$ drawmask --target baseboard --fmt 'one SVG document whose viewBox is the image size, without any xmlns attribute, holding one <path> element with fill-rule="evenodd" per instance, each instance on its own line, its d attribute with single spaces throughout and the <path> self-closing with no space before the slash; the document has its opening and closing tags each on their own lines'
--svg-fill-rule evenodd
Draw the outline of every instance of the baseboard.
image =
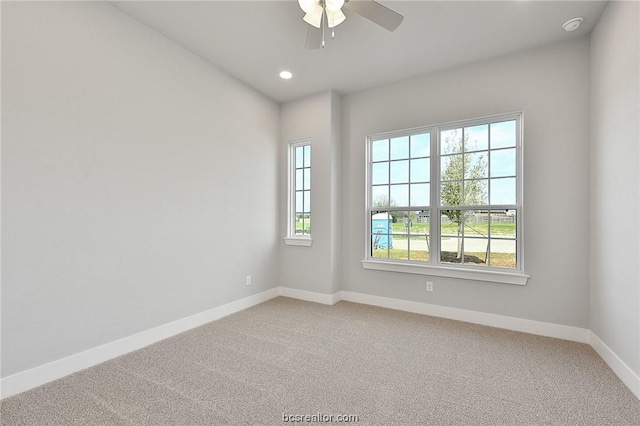
<svg viewBox="0 0 640 426">
<path fill-rule="evenodd" d="M 341 300 L 404 311 L 450 319 L 527 333 L 583 343 L 589 343 L 589 330 L 581 328 L 512 317 L 429 304 L 351 292 L 341 291 Z"/>
<path fill-rule="evenodd" d="M 279 287 L 279 295 L 296 299 L 318 303 L 328 305 L 332 305 L 338 302 L 341 298 L 341 291 L 333 294 L 325 294 L 303 290 L 286 287 Z"/>
<path fill-rule="evenodd" d="M 636 397 L 640 399 L 640 376 L 633 371 L 623 360 L 618 357 L 616 353 L 607 346 L 592 330 L 590 333 L 590 343 L 593 348 L 621 380 L 631 391 Z"/>
<path fill-rule="evenodd" d="M 282 296 L 329 305 L 333 305 L 340 300 L 473 323 L 522 332 L 590 344 L 634 394 L 640 399 L 640 378 L 605 344 L 594 333 L 586 329 L 461 309 L 346 291 L 329 294 L 325 294 L 285 287 L 277 287 L 252 296 L 179 320 L 58 360 L 0 379 L 0 398 L 4 398 L 17 394 L 133 351 L 207 323 L 267 301 L 278 296 Z"/>
<path fill-rule="evenodd" d="M 277 287 L 173 322 L 99 346 L 22 372 L 0 379 L 0 398 L 5 398 L 17 394 L 125 354 L 178 334 L 264 302 L 280 295 Z"/>
</svg>

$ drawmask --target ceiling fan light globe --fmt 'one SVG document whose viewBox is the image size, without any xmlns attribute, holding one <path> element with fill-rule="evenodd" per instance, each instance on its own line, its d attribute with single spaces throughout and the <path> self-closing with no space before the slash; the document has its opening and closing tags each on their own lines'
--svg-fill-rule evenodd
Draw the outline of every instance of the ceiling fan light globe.
<svg viewBox="0 0 640 426">
<path fill-rule="evenodd" d="M 309 24 L 317 28 L 320 28 L 322 23 L 322 18 L 324 11 L 323 7 L 318 4 L 317 3 L 315 9 L 310 13 L 305 14 L 303 20 Z"/>
<path fill-rule="evenodd" d="M 327 20 L 328 26 L 329 28 L 333 28 L 340 24 L 346 20 L 346 16 L 344 14 L 341 10 L 337 10 L 339 11 L 333 12 L 327 11 Z"/>
<path fill-rule="evenodd" d="M 298 0 L 299 5 L 303 11 L 307 14 L 312 13 L 318 4 L 320 0 Z"/>
<path fill-rule="evenodd" d="M 325 6 L 327 11 L 330 12 L 336 12 L 340 11 L 345 2 L 344 0 L 325 0 Z"/>
</svg>

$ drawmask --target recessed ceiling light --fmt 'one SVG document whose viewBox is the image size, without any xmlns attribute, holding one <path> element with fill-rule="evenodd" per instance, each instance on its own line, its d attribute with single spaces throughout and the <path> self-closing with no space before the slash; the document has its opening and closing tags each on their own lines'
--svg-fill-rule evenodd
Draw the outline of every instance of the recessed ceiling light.
<svg viewBox="0 0 640 426">
<path fill-rule="evenodd" d="M 578 29 L 583 21 L 583 17 L 577 17 L 572 19 L 571 19 L 566 22 L 562 25 L 562 27 L 565 31 L 570 32 L 575 30 Z"/>
<path fill-rule="evenodd" d="M 282 79 L 291 79 L 293 75 L 292 74 L 291 72 L 284 70 L 286 71 L 281 71 L 279 75 Z"/>
</svg>

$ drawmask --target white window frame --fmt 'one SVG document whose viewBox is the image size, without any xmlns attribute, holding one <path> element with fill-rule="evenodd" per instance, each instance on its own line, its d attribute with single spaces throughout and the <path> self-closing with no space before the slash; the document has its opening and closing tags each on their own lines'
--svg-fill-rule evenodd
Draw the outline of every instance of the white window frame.
<svg viewBox="0 0 640 426">
<path fill-rule="evenodd" d="M 300 246 L 307 247 L 312 245 L 312 239 L 311 234 L 305 235 L 296 235 L 296 228 L 296 164 L 295 149 L 307 146 L 312 147 L 310 138 L 296 141 L 290 142 L 288 148 L 288 193 L 287 236 L 283 238 L 285 245 L 294 246 Z M 311 149 L 309 163 L 310 174 L 311 172 L 313 163 L 312 158 L 313 154 Z M 310 196 L 313 192 L 310 185 Z"/>
<path fill-rule="evenodd" d="M 367 269 L 482 281 L 508 284 L 525 285 L 529 276 L 524 272 L 523 229 L 523 157 L 522 153 L 524 112 L 519 111 L 508 113 L 432 125 L 423 127 L 370 135 L 366 139 L 366 169 L 365 234 L 365 257 L 361 264 Z M 467 264 L 440 263 L 440 232 L 441 210 L 448 210 L 452 208 L 440 206 L 440 168 L 441 164 L 440 145 L 440 132 L 454 128 L 467 127 L 510 120 L 516 120 L 516 204 L 509 207 L 516 210 L 516 269 L 485 266 L 480 267 Z M 420 134 L 431 133 L 430 154 L 430 221 L 429 236 L 431 244 L 429 261 L 416 261 L 395 259 L 373 258 L 371 251 L 371 212 L 378 209 L 372 206 L 371 159 L 371 147 L 373 141 Z"/>
</svg>

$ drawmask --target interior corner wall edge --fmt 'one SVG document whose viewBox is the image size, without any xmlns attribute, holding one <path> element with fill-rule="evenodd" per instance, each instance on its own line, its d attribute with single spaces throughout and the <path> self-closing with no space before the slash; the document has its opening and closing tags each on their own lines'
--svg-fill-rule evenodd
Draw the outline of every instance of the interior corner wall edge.
<svg viewBox="0 0 640 426">
<path fill-rule="evenodd" d="M 588 229 L 589 103 L 589 38 L 580 38 L 515 53 L 348 95 L 343 97 L 343 209 L 343 290 L 551 323 L 583 328 L 589 325 Z M 524 111 L 524 242 L 525 272 L 531 276 L 526 286 L 520 286 L 433 277 L 434 292 L 425 292 L 425 276 L 362 269 L 361 261 L 364 257 L 365 141 L 367 135 L 520 110 Z"/>
<path fill-rule="evenodd" d="M 1 376 L 5 377 L 277 287 L 277 215 L 279 106 L 104 2 L 3 2 L 2 7 L 2 352 Z M 245 286 L 246 275 L 252 275 L 252 286 Z"/>
<path fill-rule="evenodd" d="M 590 234 L 591 261 L 590 308 L 590 329 L 607 347 L 635 373 L 636 377 L 640 375 L 640 271 L 638 263 L 640 256 L 640 229 L 638 218 L 640 207 L 640 149 L 638 145 L 640 138 L 640 6 L 638 2 L 610 1 L 591 36 L 591 117 Z M 640 398 L 640 383 L 637 387 Z"/>
<path fill-rule="evenodd" d="M 342 200 L 342 170 L 341 166 L 342 162 L 341 156 L 342 150 L 342 118 L 341 97 L 336 93 L 332 91 L 331 104 L 331 159 L 330 172 L 331 210 L 331 275 L 331 287 L 329 293 L 332 294 L 342 290 L 342 228 L 341 210 Z"/>
</svg>

